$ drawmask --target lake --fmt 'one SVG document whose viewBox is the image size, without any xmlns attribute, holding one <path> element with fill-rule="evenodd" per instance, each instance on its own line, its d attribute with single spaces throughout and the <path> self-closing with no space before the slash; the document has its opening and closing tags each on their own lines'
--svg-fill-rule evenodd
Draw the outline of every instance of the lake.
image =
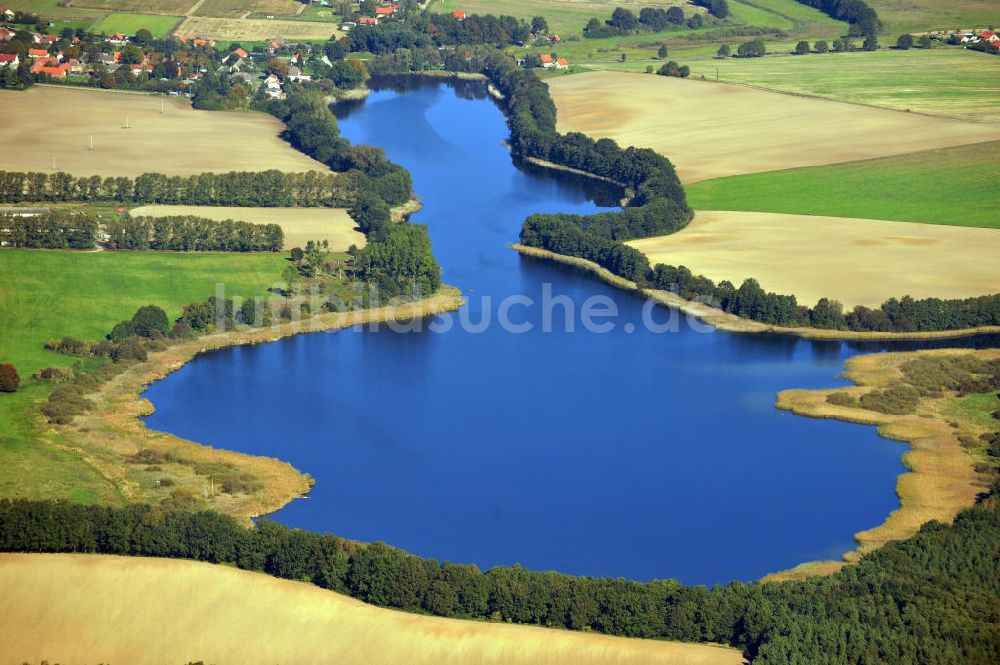
<svg viewBox="0 0 1000 665">
<path fill-rule="evenodd" d="M 266 345 L 213 351 L 152 386 L 145 395 L 156 406 L 148 426 L 220 448 L 281 458 L 317 479 L 312 493 L 271 516 L 284 524 L 366 541 L 381 540 L 421 556 L 488 566 L 505 563 L 575 574 L 710 583 L 752 579 L 811 560 L 836 558 L 853 547 L 853 533 L 879 524 L 898 504 L 894 489 L 905 445 L 879 438 L 872 427 L 803 418 L 773 408 L 781 389 L 837 386 L 845 358 L 881 347 L 716 332 L 574 270 L 521 257 L 509 247 L 530 212 L 592 212 L 613 204 L 615 193 L 579 178 L 515 166 L 504 143 L 507 133 L 502 114 L 478 84 L 427 83 L 375 90 L 366 101 L 338 108 L 342 133 L 353 142 L 379 146 L 410 171 L 424 207 L 411 221 L 428 225 L 445 281 L 462 289 L 470 302 L 459 314 L 435 319 L 439 331 L 396 332 L 385 328 L 307 334 Z M 609 331 L 584 329 L 581 310 L 588 301 L 599 311 L 618 308 Z M 676 332 L 655 331 L 643 321 L 667 322 L 673 315 Z M 574 309 L 572 332 L 564 321 L 568 309 Z"/>
</svg>

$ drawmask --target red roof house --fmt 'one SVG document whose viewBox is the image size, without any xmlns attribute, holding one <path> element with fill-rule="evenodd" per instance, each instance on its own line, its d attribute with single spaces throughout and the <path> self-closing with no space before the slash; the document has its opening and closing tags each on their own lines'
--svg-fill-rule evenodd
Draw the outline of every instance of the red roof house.
<svg viewBox="0 0 1000 665">
<path fill-rule="evenodd" d="M 44 49 L 30 48 L 28 52 L 29 57 L 35 58 L 44 57 L 48 57 L 48 51 Z"/>
<path fill-rule="evenodd" d="M 454 11 L 453 12 L 453 16 L 458 19 L 462 20 L 466 18 L 466 14 L 464 11 L 460 10 L 456 10 Z"/>
<path fill-rule="evenodd" d="M 564 58 L 559 58 L 557 62 L 556 63 L 556 68 L 559 69 L 563 69 L 568 68 L 568 60 Z"/>
<path fill-rule="evenodd" d="M 373 17 L 363 16 L 358 19 L 358 23 L 361 25 L 377 25 L 377 19 Z"/>
<path fill-rule="evenodd" d="M 0 28 L 0 40 L 7 41 L 11 40 L 16 34 L 16 32 L 7 28 Z"/>
<path fill-rule="evenodd" d="M 19 58 L 17 54 L 10 54 L 0 53 L 0 66 L 14 66 L 16 67 L 19 63 Z"/>
<path fill-rule="evenodd" d="M 540 60 L 543 66 L 553 66 L 553 59 L 551 55 L 547 53 L 540 56 Z"/>
<path fill-rule="evenodd" d="M 376 16 L 389 16 L 393 14 L 395 10 L 390 6 L 379 6 L 375 8 L 375 12 Z"/>
<path fill-rule="evenodd" d="M 243 49 L 242 48 L 238 48 L 233 51 L 233 53 L 239 57 L 244 59 L 248 57 L 248 53 Z"/>
</svg>

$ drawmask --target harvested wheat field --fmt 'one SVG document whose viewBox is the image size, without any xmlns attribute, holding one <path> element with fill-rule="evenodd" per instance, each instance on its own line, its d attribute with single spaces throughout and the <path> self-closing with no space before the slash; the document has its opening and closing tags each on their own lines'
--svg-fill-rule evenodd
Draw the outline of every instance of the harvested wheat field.
<svg viewBox="0 0 1000 665">
<path fill-rule="evenodd" d="M 1000 250 L 1000 230 L 954 227 L 910 223 L 770 213 L 698 211 L 692 224 L 676 234 L 628 242 L 647 255 L 653 264 L 683 265 L 716 281 L 727 279 L 738 286 L 745 278 L 755 277 L 766 290 L 796 295 L 801 304 L 813 305 L 821 297 L 835 298 L 849 307 L 859 304 L 875 307 L 889 298 L 903 296 L 953 298 L 1000 293 L 1000 271 L 995 260 Z"/>
<path fill-rule="evenodd" d="M 221 18 L 198 16 L 188 16 L 175 31 L 178 33 L 211 39 L 231 41 L 243 41 L 268 40 L 280 37 L 286 40 L 328 40 L 333 35 L 342 36 L 336 24 L 325 22 L 296 20 L 235 18 Z"/>
<path fill-rule="evenodd" d="M 366 241 L 365 236 L 355 229 L 355 223 L 344 208 L 239 207 L 170 205 L 151 205 L 134 208 L 129 212 L 133 215 L 163 216 L 192 215 L 215 220 L 234 220 L 261 224 L 274 223 L 280 225 L 284 232 L 284 248 L 304 247 L 308 240 L 328 240 L 333 251 L 345 251 L 352 245 L 363 247 Z"/>
<path fill-rule="evenodd" d="M 973 123 L 765 91 L 741 86 L 652 75 L 617 72 L 592 72 L 549 80 L 549 86 L 558 110 L 558 129 L 614 139 L 624 146 L 632 145 L 654 149 L 672 159 L 683 182 L 693 182 L 716 177 L 859 160 L 996 139 L 1000 138 L 1000 124 Z"/>
<path fill-rule="evenodd" d="M 313 170 L 329 171 L 327 167 L 295 150 L 278 136 L 284 127 L 278 120 L 264 114 L 193 110 L 187 98 L 46 86 L 37 86 L 25 92 L 0 91 L 0 112 L 5 120 L 0 126 L 0 143 L 4 146 L 3 169 L 24 171 L 50 171 L 53 167 L 76 175 L 135 176 L 144 172 L 158 172 L 170 175 L 187 175 L 209 172 L 276 169 L 293 172 Z M 88 148 L 93 136 L 94 150 Z"/>
<path fill-rule="evenodd" d="M 151 664 L 190 662 L 255 664 L 294 663 L 412 665 L 532 664 L 735 665 L 743 661 L 739 651 L 722 647 L 628 639 L 520 626 L 427 617 L 378 608 L 317 587 L 217 565 L 187 561 L 87 555 L 2 554 L 0 560 L 0 634 L 3 645 L 0 663 L 15 665 L 27 661 Z"/>
</svg>

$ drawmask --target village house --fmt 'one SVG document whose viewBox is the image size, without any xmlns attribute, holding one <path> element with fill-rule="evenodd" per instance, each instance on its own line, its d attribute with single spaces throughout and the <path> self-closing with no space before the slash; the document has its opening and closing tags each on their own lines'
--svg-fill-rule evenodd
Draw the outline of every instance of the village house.
<svg viewBox="0 0 1000 665">
<path fill-rule="evenodd" d="M 0 41 L 9 41 L 16 36 L 16 31 L 10 29 L 5 27 L 0 27 Z"/>
<path fill-rule="evenodd" d="M 31 68 L 31 74 L 45 74 L 53 78 L 64 78 L 71 67 L 69 63 L 64 63 L 60 64 L 57 59 L 53 58 L 41 60 L 36 61 Z"/>
<path fill-rule="evenodd" d="M 453 16 L 460 21 L 465 19 L 466 17 L 466 13 L 462 10 L 454 10 L 452 13 Z"/>
<path fill-rule="evenodd" d="M 268 53 L 272 55 L 283 47 L 284 45 L 283 41 L 279 38 L 271 41 L 268 46 Z"/>
<path fill-rule="evenodd" d="M 9 21 L 13 21 L 15 17 L 15 12 L 8 8 L 2 8 L 0 11 L 0 16 L 3 16 L 5 20 Z"/>
<path fill-rule="evenodd" d="M 280 81 L 277 75 L 271 73 L 264 82 L 264 91 L 267 96 L 273 99 L 285 99 L 285 94 L 282 89 Z"/>
<path fill-rule="evenodd" d="M 342 23 L 339 26 L 342 31 L 347 32 L 358 25 L 356 22 L 350 21 L 346 21 Z"/>
<path fill-rule="evenodd" d="M 569 65 L 567 58 L 559 58 L 555 64 L 555 69 L 567 69 Z"/>
<path fill-rule="evenodd" d="M 17 54 L 0 54 L 0 67 L 17 67 L 21 63 Z"/>
<path fill-rule="evenodd" d="M 377 25 L 378 21 L 377 17 L 360 16 L 358 20 L 358 25 L 373 25 L 371 26 Z"/>
<path fill-rule="evenodd" d="M 48 50 L 37 48 L 29 48 L 28 53 L 29 57 L 34 58 L 44 58 L 49 56 Z"/>
<path fill-rule="evenodd" d="M 127 42 L 127 38 L 120 32 L 117 32 L 112 35 L 105 38 L 106 42 L 117 45 L 125 44 Z"/>
<path fill-rule="evenodd" d="M 551 54 L 545 53 L 547 54 L 542 54 L 539 58 L 543 67 L 547 69 L 554 67 L 556 63 L 554 61 Z"/>
<path fill-rule="evenodd" d="M 290 65 L 287 76 L 289 80 L 294 81 L 311 81 L 311 75 L 303 74 L 298 66 Z"/>
</svg>

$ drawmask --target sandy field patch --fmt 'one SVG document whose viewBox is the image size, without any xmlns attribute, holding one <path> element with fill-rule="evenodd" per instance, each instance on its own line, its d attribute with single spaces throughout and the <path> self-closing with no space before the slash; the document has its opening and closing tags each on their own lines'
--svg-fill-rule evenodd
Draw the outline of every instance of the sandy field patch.
<svg viewBox="0 0 1000 665">
<path fill-rule="evenodd" d="M 235 41 L 245 41 L 268 40 L 280 37 L 287 40 L 328 40 L 332 35 L 343 36 L 334 23 L 295 20 L 234 18 L 220 18 L 197 16 L 190 16 L 184 20 L 175 32 L 209 39 Z"/>
<path fill-rule="evenodd" d="M 87 555 L 1 554 L 0 563 L 0 634 L 5 642 L 0 662 L 126 662 L 134 665 L 189 662 L 258 664 L 293 663 L 412 665 L 540 664 L 735 665 L 742 662 L 741 653 L 731 648 L 618 638 L 585 633 L 427 617 L 378 608 L 310 585 L 200 562 Z"/>
<path fill-rule="evenodd" d="M 951 298 L 1000 293 L 1000 273 L 996 258 L 1000 252 L 1000 233 L 996 230 L 830 217 L 744 212 L 699 211 L 691 225 L 676 234 L 628 242 L 657 263 L 688 266 L 695 274 L 703 274 L 717 282 L 725 278 L 738 286 L 746 278 L 755 277 L 766 290 L 796 295 L 801 304 L 813 305 L 821 297 L 835 298 L 849 307 L 859 304 L 875 307 L 889 298 L 902 296 Z"/>
<path fill-rule="evenodd" d="M 355 224 L 345 209 L 333 208 L 285 208 L 164 205 L 151 205 L 135 208 L 130 211 L 132 215 L 164 216 L 183 215 L 192 215 L 220 221 L 229 219 L 260 224 L 274 223 L 280 225 L 284 232 L 284 248 L 304 247 L 308 240 L 328 240 L 332 251 L 345 251 L 353 244 L 360 248 L 366 244 L 366 237 L 355 229 Z"/>
<path fill-rule="evenodd" d="M 623 72 L 591 72 L 549 80 L 549 86 L 558 110 L 558 129 L 614 139 L 621 144 L 652 148 L 672 159 L 684 183 L 724 176 L 865 159 L 962 144 L 1000 139 L 1000 125 L 978 124 L 771 92 L 734 85 Z"/>
<path fill-rule="evenodd" d="M 251 13 L 263 13 L 269 15 L 290 15 L 301 11 L 303 5 L 295 0 L 205 0 L 194 10 L 193 15 L 213 17 L 239 17 Z"/>
<path fill-rule="evenodd" d="M 205 172 L 252 171 L 275 169 L 292 172 L 313 170 L 328 171 L 328 167 L 295 150 L 278 136 L 284 127 L 279 121 L 265 114 L 193 110 L 187 98 L 156 96 L 50 86 L 36 86 L 24 92 L 0 91 L 0 143 L 4 150 L 0 169 L 22 171 L 51 171 L 54 157 L 56 169 L 77 175 L 136 176 L 144 172 L 158 172 L 170 175 L 191 175 Z M 91 135 L 96 149 L 88 150 Z M 131 128 L 125 130 L 126 117 Z"/>
</svg>

